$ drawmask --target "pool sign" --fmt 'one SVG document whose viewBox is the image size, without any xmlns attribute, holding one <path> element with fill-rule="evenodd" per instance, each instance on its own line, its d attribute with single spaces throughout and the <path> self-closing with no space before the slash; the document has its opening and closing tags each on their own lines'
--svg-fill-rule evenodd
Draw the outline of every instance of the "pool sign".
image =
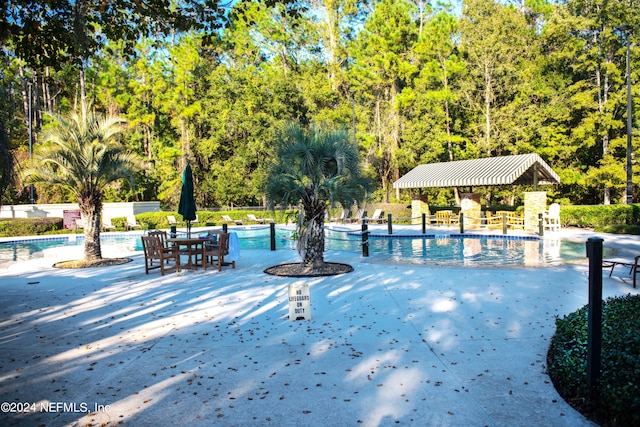
<svg viewBox="0 0 640 427">
<path fill-rule="evenodd" d="M 298 320 L 302 319 L 307 320 L 311 320 L 310 299 L 309 284 L 293 284 L 289 286 L 289 320 Z"/>
</svg>

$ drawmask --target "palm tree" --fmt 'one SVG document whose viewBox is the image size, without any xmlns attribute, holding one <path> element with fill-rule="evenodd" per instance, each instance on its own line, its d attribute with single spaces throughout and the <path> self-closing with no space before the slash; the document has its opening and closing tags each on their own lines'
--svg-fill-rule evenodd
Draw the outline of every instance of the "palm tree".
<svg viewBox="0 0 640 427">
<path fill-rule="evenodd" d="M 312 126 L 306 129 L 297 124 L 290 124 L 283 131 L 280 144 L 276 149 L 273 163 L 269 171 L 266 190 L 268 199 L 272 202 L 280 201 L 284 207 L 290 203 L 300 203 L 302 210 L 298 224 L 298 249 L 304 265 L 313 268 L 321 267 L 324 263 L 324 223 L 325 213 L 328 206 L 340 202 L 345 209 L 363 202 L 369 182 L 361 174 L 356 145 L 350 141 L 348 130 L 329 130 L 320 126 Z"/>
<path fill-rule="evenodd" d="M 102 259 L 100 240 L 101 218 L 103 203 L 103 191 L 108 184 L 123 178 L 131 178 L 133 171 L 142 164 L 135 155 L 127 152 L 118 140 L 119 134 L 123 131 L 124 119 L 113 115 L 107 116 L 87 110 L 87 114 L 79 115 L 75 112 L 68 117 L 52 115 L 54 125 L 44 134 L 43 143 L 34 155 L 34 166 L 26 172 L 28 182 L 37 183 L 45 183 L 63 186 L 76 196 L 82 216 L 85 218 L 84 237 L 84 260 L 91 261 Z"/>
</svg>

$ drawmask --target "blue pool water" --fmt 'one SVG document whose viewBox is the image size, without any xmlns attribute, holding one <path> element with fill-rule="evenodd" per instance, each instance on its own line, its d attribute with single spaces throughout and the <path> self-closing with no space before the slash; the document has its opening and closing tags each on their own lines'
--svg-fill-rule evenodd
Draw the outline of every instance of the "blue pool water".
<svg viewBox="0 0 640 427">
<path fill-rule="evenodd" d="M 383 257 L 396 261 L 408 262 L 483 265 L 536 265 L 585 258 L 585 244 L 547 240 L 541 240 L 535 237 L 459 235 L 425 235 L 403 236 L 370 235 L 369 240 L 369 256 Z M 72 235 L 60 237 L 42 238 L 0 243 L 0 264 L 29 259 L 45 249 L 64 246 L 84 245 L 83 236 Z M 347 251 L 361 253 L 361 235 L 344 231 L 326 230 L 326 250 Z M 269 228 L 232 229 L 238 234 L 240 249 L 270 249 L 270 235 Z M 102 233 L 101 238 L 102 245 L 117 245 L 127 250 L 142 251 L 140 234 L 122 233 Z M 291 229 L 276 228 L 276 246 L 278 250 L 296 248 Z M 191 233 L 197 235 L 206 234 L 200 231 Z"/>
</svg>

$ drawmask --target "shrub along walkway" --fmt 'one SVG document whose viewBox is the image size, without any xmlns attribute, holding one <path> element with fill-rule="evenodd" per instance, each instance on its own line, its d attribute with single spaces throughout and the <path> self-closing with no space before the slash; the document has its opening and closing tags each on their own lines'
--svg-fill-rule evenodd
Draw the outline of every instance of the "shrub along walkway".
<svg viewBox="0 0 640 427">
<path fill-rule="evenodd" d="M 4 403 L 0 425 L 196 425 L 257 425 L 292 426 L 330 425 L 531 426 L 585 426 L 592 425 L 558 396 L 546 372 L 546 354 L 556 318 L 587 304 L 587 264 L 579 263 L 546 267 L 458 267 L 393 263 L 377 257 L 365 259 L 356 254 L 329 252 L 326 260 L 351 264 L 355 271 L 339 276 L 298 279 L 263 274 L 265 267 L 298 259 L 294 251 L 244 250 L 235 269 L 145 275 L 141 253 L 104 252 L 106 256 L 131 256 L 135 261 L 121 266 L 78 270 L 52 269 L 51 264 L 60 259 L 44 258 L 17 263 L 0 272 L 0 397 Z M 311 320 L 289 321 L 288 285 L 310 284 Z M 636 292 L 622 270 L 611 278 L 603 274 L 605 297 Z M 637 239 L 615 238 L 621 251 L 638 251 Z"/>
</svg>

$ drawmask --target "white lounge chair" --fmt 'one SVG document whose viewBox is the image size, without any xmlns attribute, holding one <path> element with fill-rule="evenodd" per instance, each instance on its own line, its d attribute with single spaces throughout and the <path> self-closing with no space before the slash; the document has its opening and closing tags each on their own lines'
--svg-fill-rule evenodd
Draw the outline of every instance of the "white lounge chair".
<svg viewBox="0 0 640 427">
<path fill-rule="evenodd" d="M 272 223 L 275 221 L 271 218 L 260 218 L 255 216 L 255 214 L 247 214 L 248 219 L 253 222 L 260 224 L 271 223 Z"/>
<path fill-rule="evenodd" d="M 228 223 L 233 223 L 237 225 L 241 225 L 243 224 L 242 220 L 236 220 L 227 215 L 221 215 L 221 216 L 223 220 L 224 221 Z"/>
<path fill-rule="evenodd" d="M 383 213 L 382 209 L 375 209 L 373 216 L 368 219 L 370 223 L 383 223 L 386 221 L 383 217 Z"/>
<path fill-rule="evenodd" d="M 111 218 L 107 218 L 103 217 L 102 220 L 102 228 L 104 231 L 111 230 L 115 230 L 116 227 L 112 224 Z"/>
<path fill-rule="evenodd" d="M 359 208 L 355 216 L 355 217 L 350 218 L 349 217 L 348 222 L 352 223 L 359 222 L 361 221 L 364 215 L 364 209 L 361 208 L 360 210 Z"/>
<path fill-rule="evenodd" d="M 347 221 L 349 213 L 349 210 L 347 209 L 343 209 L 340 214 L 338 218 L 331 218 L 330 222 L 343 222 L 343 223 Z"/>
<path fill-rule="evenodd" d="M 247 214 L 247 218 L 251 221 L 255 223 L 262 224 L 264 224 L 264 218 L 258 218 L 254 215 L 256 214 Z"/>
<path fill-rule="evenodd" d="M 127 217 L 126 225 L 126 229 L 129 230 L 131 230 L 137 228 L 142 228 L 140 224 L 137 223 L 135 216 L 132 215 Z"/>
</svg>

